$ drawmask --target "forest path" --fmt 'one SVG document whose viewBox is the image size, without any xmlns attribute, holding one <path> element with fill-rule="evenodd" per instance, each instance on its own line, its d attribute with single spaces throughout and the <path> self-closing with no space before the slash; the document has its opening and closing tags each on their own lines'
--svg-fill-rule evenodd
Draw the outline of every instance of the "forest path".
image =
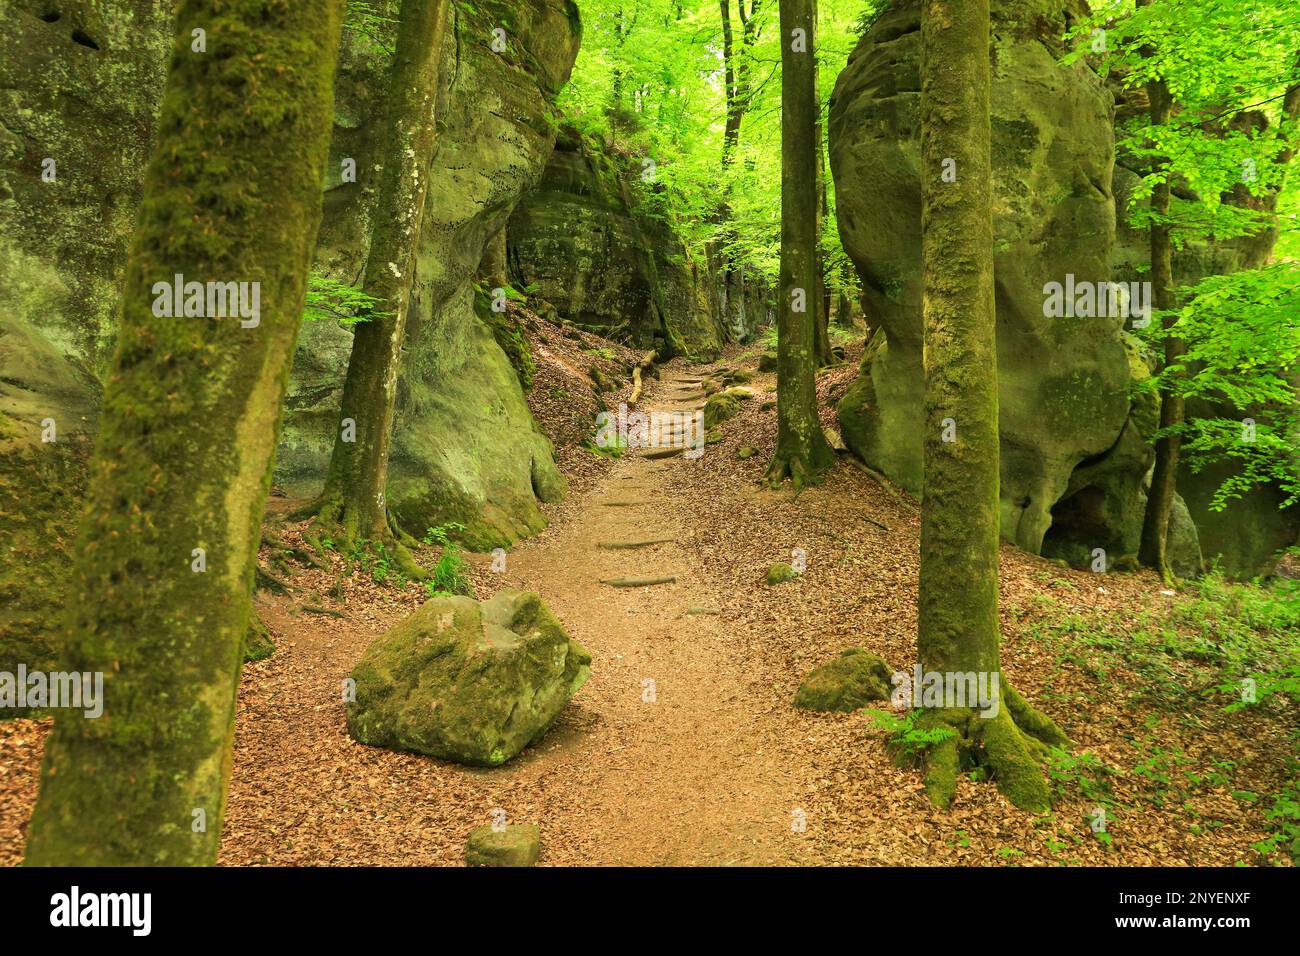
<svg viewBox="0 0 1300 956">
<path fill-rule="evenodd" d="M 509 556 L 506 583 L 541 593 L 556 615 L 594 657 L 591 677 L 572 705 L 595 719 L 571 755 L 587 767 L 581 811 L 552 820 L 552 826 L 591 847 L 583 862 L 631 865 L 757 865 L 795 862 L 798 843 L 790 838 L 794 791 L 777 729 L 764 724 L 772 702 L 747 692 L 755 677 L 746 647 L 759 638 L 724 626 L 718 612 L 736 598 L 721 592 L 699 559 L 681 546 L 691 521 L 689 506 L 673 496 L 665 480 L 672 470 L 691 467 L 683 456 L 654 459 L 629 451 L 584 501 L 579 513 L 557 534 L 522 546 Z M 692 415 L 704 406 L 696 375 L 686 367 L 666 376 L 642 411 Z M 602 579 L 654 579 L 673 576 L 673 583 L 640 587 L 611 587 Z M 668 539 L 642 548 L 608 549 L 604 544 Z"/>
<path fill-rule="evenodd" d="M 571 635 L 593 653 L 592 675 L 541 740 L 498 769 L 479 769 L 358 744 L 347 735 L 339 687 L 368 645 L 424 601 L 420 588 L 397 589 L 353 575 L 342 604 L 325 596 L 334 573 L 305 570 L 294 575 L 295 595 L 261 603 L 260 612 L 278 641 L 275 655 L 245 667 L 239 702 L 234 767 L 220 862 L 227 864 L 458 865 L 468 832 L 504 813 L 508 822 L 541 825 L 543 865 L 750 865 L 798 863 L 810 847 L 790 826 L 800 781 L 809 778 L 809 755 L 796 747 L 789 714 L 772 696 L 772 675 L 754 653 L 762 638 L 743 623 L 696 611 L 733 609 L 739 596 L 722 587 L 705 549 L 684 547 L 698 531 L 692 520 L 701 503 L 671 492 L 671 483 L 696 480 L 680 471 L 698 464 L 680 456 L 656 459 L 628 451 L 583 495 L 570 498 L 545 532 L 510 549 L 504 574 L 490 573 L 491 555 L 470 555 L 481 599 L 506 586 L 537 591 Z M 690 367 L 665 372 L 663 381 L 650 384 L 640 410 L 693 414 L 705 401 Z M 611 587 L 601 579 L 676 576 L 675 583 L 647 587 Z M 674 539 L 636 549 L 606 549 L 602 543 Z M 322 614 L 302 610 L 312 604 L 335 610 Z"/>
</svg>

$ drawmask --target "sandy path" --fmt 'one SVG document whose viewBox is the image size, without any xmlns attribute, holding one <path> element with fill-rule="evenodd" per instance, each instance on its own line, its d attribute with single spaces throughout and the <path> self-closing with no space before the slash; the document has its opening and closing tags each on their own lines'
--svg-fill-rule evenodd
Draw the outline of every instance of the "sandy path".
<svg viewBox="0 0 1300 956">
<path fill-rule="evenodd" d="M 618 864 L 764 864 L 791 862 L 799 844 L 791 838 L 791 815 L 795 798 L 777 727 L 769 726 L 770 700 L 746 692 L 758 676 L 743 649 L 757 636 L 733 631 L 717 616 L 688 610 L 723 610 L 729 599 L 679 544 L 690 532 L 690 513 L 671 497 L 664 481 L 669 470 L 693 467 L 682 457 L 654 460 L 628 454 L 586 500 L 580 514 L 559 533 L 520 547 L 510 555 L 505 581 L 513 586 L 539 591 L 573 635 L 594 654 L 593 674 L 578 698 L 583 710 L 597 715 L 596 730 L 583 745 L 596 762 L 585 792 L 581 817 L 554 821 L 562 827 L 583 827 L 595 850 L 586 862 Z M 658 577 L 676 574 L 675 584 L 619 589 L 598 583 L 601 579 Z M 668 398 L 652 403 L 656 410 L 690 412 L 702 406 L 702 399 Z M 674 540 L 639 549 L 609 550 L 600 544 L 663 538 Z M 686 391 L 683 372 L 664 381 L 659 391 L 670 396 Z"/>
</svg>

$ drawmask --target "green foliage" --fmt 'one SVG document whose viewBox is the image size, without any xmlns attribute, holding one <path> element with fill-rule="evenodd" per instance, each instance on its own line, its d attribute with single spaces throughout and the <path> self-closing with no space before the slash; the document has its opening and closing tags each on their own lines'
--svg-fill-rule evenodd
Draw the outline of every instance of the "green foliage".
<svg viewBox="0 0 1300 956">
<path fill-rule="evenodd" d="M 422 540 L 427 545 L 441 545 L 441 554 L 425 584 L 426 591 L 429 597 L 460 595 L 472 596 L 475 591 L 465 569 L 465 563 L 455 542 L 450 539 L 452 535 L 465 530 L 465 525 L 455 522 L 445 524 L 428 528 Z"/>
<path fill-rule="evenodd" d="M 910 762 L 918 762 L 929 748 L 955 736 L 955 731 L 948 727 L 918 727 L 918 720 L 924 711 L 918 707 L 908 711 L 902 716 L 886 711 L 868 709 L 863 712 L 876 728 L 885 731 L 888 735 L 887 745 L 903 759 Z"/>
<path fill-rule="evenodd" d="M 1153 382 L 1163 390 L 1172 390 L 1191 398 L 1201 398 L 1236 411 L 1237 416 L 1194 419 L 1173 430 L 1183 433 L 1183 448 L 1195 470 L 1215 462 L 1232 461 L 1236 467 L 1215 494 L 1213 506 L 1218 510 L 1259 484 L 1273 483 L 1285 492 L 1284 506 L 1300 501 L 1300 413 L 1297 408 L 1295 383 L 1300 357 L 1300 264 L 1282 261 L 1257 269 L 1207 277 L 1185 292 L 1185 301 L 1168 333 L 1182 338 L 1188 347 L 1184 360 L 1163 370 Z"/>
<path fill-rule="evenodd" d="M 391 313 L 375 310 L 380 301 L 355 286 L 313 271 L 309 277 L 304 309 L 302 317 L 304 321 L 334 320 L 343 326 L 350 326 L 377 317 L 385 317 Z"/>
<path fill-rule="evenodd" d="M 1175 106 L 1168 122 L 1155 127 L 1144 110 L 1136 110 L 1118 133 L 1117 149 L 1132 160 L 1127 166 L 1146 170 L 1131 197 L 1128 221 L 1139 229 L 1153 224 L 1149 200 L 1157 183 L 1168 182 L 1174 188 L 1166 223 L 1176 246 L 1229 241 L 1279 231 L 1277 251 L 1283 255 L 1300 251 L 1295 212 L 1300 201 L 1296 175 L 1286 175 L 1300 137 L 1300 121 L 1284 112 L 1287 88 L 1300 81 L 1300 23 L 1293 0 L 1155 0 L 1143 6 L 1106 0 L 1071 30 L 1076 59 L 1084 56 L 1129 89 L 1140 89 L 1154 79 L 1164 80 Z M 1191 287 L 1182 289 L 1174 327 L 1166 332 L 1154 321 L 1146 339 L 1154 343 L 1171 334 L 1188 342 L 1189 354 L 1154 382 L 1164 391 L 1207 399 L 1227 409 L 1228 414 L 1179 425 L 1194 469 L 1216 461 L 1233 464 L 1234 470 L 1215 495 L 1214 506 L 1220 509 L 1259 483 L 1282 486 L 1289 504 L 1300 495 L 1295 448 L 1300 433 L 1294 369 L 1300 346 L 1300 327 L 1295 320 L 1300 299 L 1299 272 L 1294 262 L 1284 261 L 1232 275 L 1174 276 Z M 1252 419 L 1253 432 L 1243 427 L 1243 419 Z"/>
<path fill-rule="evenodd" d="M 780 192 L 780 50 L 777 3 L 767 0 L 729 3 L 737 100 L 743 110 L 738 142 L 730 162 L 722 161 L 726 100 L 722 17 L 718 3 L 642 0 L 631 7 L 615 0 L 593 0 L 582 5 L 584 40 L 571 80 L 559 98 L 564 117 L 583 135 L 603 141 L 640 175 L 648 158 L 655 164 L 651 181 L 636 174 L 629 186 L 643 214 L 672 223 L 695 254 L 712 247 L 733 263 L 775 281 L 779 266 Z M 821 0 L 814 48 L 818 59 L 822 146 L 824 150 L 826 107 L 836 79 L 866 22 L 884 5 L 876 0 Z M 835 222 L 833 184 L 826 174 L 828 213 L 820 241 L 827 283 L 856 295 L 857 276 L 844 255 Z"/>
</svg>

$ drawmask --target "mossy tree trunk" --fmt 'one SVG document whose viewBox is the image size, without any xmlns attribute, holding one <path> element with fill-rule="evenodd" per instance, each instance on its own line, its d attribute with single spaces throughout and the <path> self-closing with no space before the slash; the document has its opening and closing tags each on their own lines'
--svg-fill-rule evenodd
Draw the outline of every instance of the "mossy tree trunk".
<svg viewBox="0 0 1300 956">
<path fill-rule="evenodd" d="M 1176 481 L 1182 434 L 1165 432 L 1156 442 L 1156 454 L 1139 547 L 1139 561 L 1158 570 L 1167 582 L 1173 579 L 1167 556 L 1168 527 L 1176 490 Z M 1174 281 L 1172 269 L 1172 246 L 1168 217 L 1170 201 L 1170 185 L 1167 159 L 1157 157 L 1153 163 L 1152 175 L 1156 178 L 1150 202 L 1152 219 L 1149 229 L 1152 291 L 1152 304 L 1157 311 L 1171 310 L 1174 305 Z M 1172 101 L 1165 81 L 1157 77 L 1147 83 L 1150 121 L 1154 127 L 1168 123 L 1172 110 Z M 1180 426 L 1185 419 L 1185 399 L 1177 389 L 1164 389 L 1161 395 L 1159 426 L 1162 431 Z M 1168 335 L 1164 340 L 1163 368 L 1168 369 L 1181 362 L 1187 348 L 1181 338 Z M 1163 321 L 1166 333 L 1176 320 L 1176 316 L 1169 315 Z"/>
<path fill-rule="evenodd" d="M 61 711 L 46 747 L 40 791 L 28 834 L 28 865 L 195 865 L 215 862 L 231 762 L 234 712 L 260 529 L 280 417 L 321 211 L 322 185 L 332 120 L 333 78 L 342 18 L 343 0 L 186 0 L 181 4 L 155 143 L 128 261 L 116 350 L 107 380 L 71 583 L 63 667 L 104 674 L 104 711 L 97 720 Z M 156 315 L 154 283 L 170 284 L 178 273 L 190 282 L 246 282 L 260 294 L 258 323 L 246 327 L 239 317 Z M 207 52 L 192 51 L 192 30 L 203 29 Z"/>
<path fill-rule="evenodd" d="M 815 77 L 813 0 L 782 0 L 779 7 L 782 49 L 782 213 L 778 332 L 778 431 L 776 451 L 766 473 L 766 482 L 775 487 L 788 478 L 796 489 L 819 481 L 822 474 L 835 463 L 835 455 L 825 438 L 819 422 L 815 389 L 815 331 L 820 299 L 816 244 L 819 213 L 817 191 L 817 98 Z"/>
<path fill-rule="evenodd" d="M 435 137 L 434 109 L 447 0 L 403 0 L 388 88 L 382 168 L 370 247 L 362 287 L 377 302 L 368 320 L 357 324 L 343 392 L 340 423 L 312 537 L 326 534 L 345 547 L 371 541 L 389 548 L 405 572 L 417 575 L 422 573 L 391 528 L 385 495 L 397 383 Z"/>
<path fill-rule="evenodd" d="M 925 389 L 924 489 L 919 579 L 918 656 L 925 673 L 973 672 L 998 677 L 1003 697 L 995 716 L 983 717 L 975 708 L 950 706 L 924 711 L 922 725 L 949 728 L 953 735 L 928 751 L 925 784 L 930 799 L 940 807 L 952 800 L 960 770 L 977 763 L 985 767 L 1016 806 L 1039 812 L 1048 810 L 1048 791 L 1038 763 L 1045 742 L 1064 743 L 1064 736 L 1000 680 L 998 597 L 999 557 L 999 445 L 991 195 L 989 23 L 989 0 L 923 0 L 921 126 Z M 944 182 L 945 162 L 956 163 L 956 181 Z"/>
</svg>

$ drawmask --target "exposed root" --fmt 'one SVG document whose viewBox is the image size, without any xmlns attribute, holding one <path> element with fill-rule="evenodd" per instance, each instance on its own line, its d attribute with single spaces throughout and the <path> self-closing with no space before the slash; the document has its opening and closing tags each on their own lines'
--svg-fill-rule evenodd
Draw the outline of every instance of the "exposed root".
<svg viewBox="0 0 1300 956">
<path fill-rule="evenodd" d="M 763 481 L 770 488 L 775 489 L 780 487 L 784 481 L 789 480 L 795 491 L 820 483 L 824 474 L 835 464 L 836 456 L 823 441 L 820 448 L 816 446 L 808 452 L 795 452 L 778 449 L 767 469 Z M 818 453 L 824 449 L 824 454 Z"/>
<path fill-rule="evenodd" d="M 425 580 L 430 572 L 418 564 L 411 550 L 420 543 L 397 526 L 390 514 L 385 514 L 382 527 L 375 529 L 368 535 L 361 532 L 362 518 L 357 509 L 351 508 L 340 498 L 331 496 L 320 499 L 314 506 L 315 516 L 303 535 L 304 542 L 322 556 L 332 549 L 346 554 L 363 549 L 382 554 L 396 571 L 413 580 Z"/>
<path fill-rule="evenodd" d="M 1070 741 L 1051 719 L 1032 707 L 1013 688 L 1003 683 L 1001 695 L 1001 704 L 995 716 L 987 717 L 972 709 L 933 709 L 922 713 L 917 724 L 924 728 L 948 728 L 954 734 L 926 751 L 924 787 L 931 803 L 937 807 L 947 807 L 955 795 L 958 776 L 962 771 L 979 768 L 1016 807 L 1034 813 L 1047 813 L 1050 809 L 1050 794 L 1041 768 L 1052 747 L 1070 747 Z"/>
</svg>

